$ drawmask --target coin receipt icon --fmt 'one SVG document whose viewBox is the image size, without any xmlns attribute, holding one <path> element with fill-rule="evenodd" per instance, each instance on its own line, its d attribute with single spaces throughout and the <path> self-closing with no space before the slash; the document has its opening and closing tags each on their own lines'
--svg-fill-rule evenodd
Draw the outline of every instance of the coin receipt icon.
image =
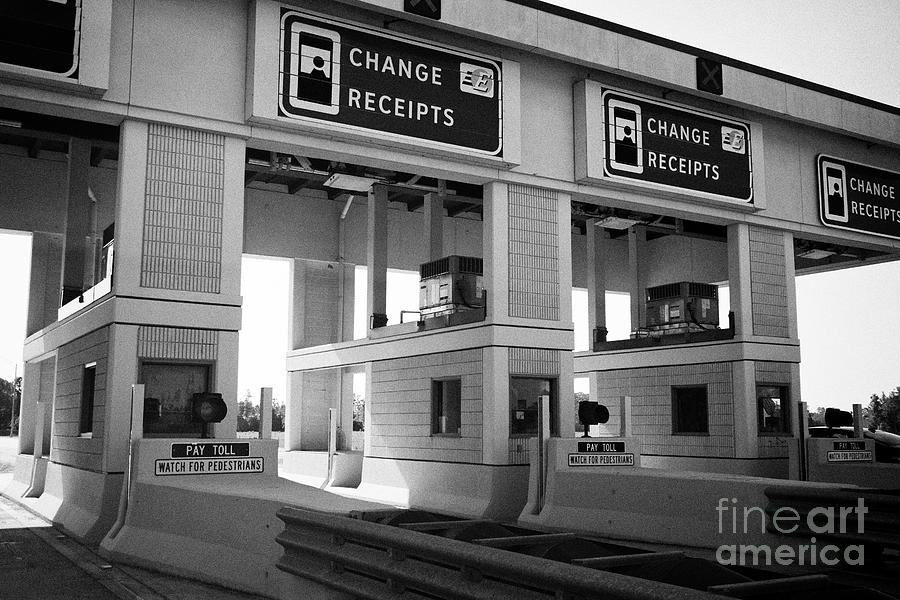
<svg viewBox="0 0 900 600">
<path fill-rule="evenodd" d="M 493 98 L 495 81 L 493 70 L 484 67 L 464 62 L 460 62 L 460 90 L 464 92 L 489 98 Z"/>
<path fill-rule="evenodd" d="M 745 131 L 725 126 L 722 126 L 721 130 L 722 134 L 722 149 L 733 153 L 744 154 L 746 153 L 746 140 Z"/>
</svg>

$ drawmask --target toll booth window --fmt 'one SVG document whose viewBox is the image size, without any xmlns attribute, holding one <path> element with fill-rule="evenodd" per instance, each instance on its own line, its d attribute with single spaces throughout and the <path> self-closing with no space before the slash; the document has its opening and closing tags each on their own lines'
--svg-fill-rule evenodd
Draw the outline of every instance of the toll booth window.
<svg viewBox="0 0 900 600">
<path fill-rule="evenodd" d="M 790 426 L 788 396 L 788 387 L 758 384 L 756 388 L 757 402 L 758 433 L 763 434 L 782 435 L 791 433 Z"/>
<path fill-rule="evenodd" d="M 707 388 L 704 384 L 703 386 L 672 386 L 672 412 L 673 434 L 709 434 Z"/>
<path fill-rule="evenodd" d="M 510 435 L 514 437 L 524 437 L 537 435 L 539 426 L 539 401 L 542 396 L 550 400 L 552 396 L 553 381 L 549 379 L 520 377 L 511 377 L 509 386 L 510 396 Z M 551 429 L 555 431 L 554 417 L 556 412 L 551 407 Z"/>
<path fill-rule="evenodd" d="M 79 434 L 84 435 L 91 434 L 93 429 L 93 418 L 95 395 L 96 371 L 96 361 L 85 365 L 82 372 L 81 402 L 80 415 Z"/>
<path fill-rule="evenodd" d="M 191 437 L 200 436 L 202 423 L 194 419 L 192 401 L 193 393 L 209 391 L 208 386 L 210 371 L 210 364 L 160 363 L 148 363 L 142 363 L 140 382 L 144 384 L 144 432 L 147 437 Z"/>
<path fill-rule="evenodd" d="M 432 435 L 460 436 L 461 419 L 461 379 L 447 379 L 445 380 L 433 380 L 432 385 Z"/>
</svg>

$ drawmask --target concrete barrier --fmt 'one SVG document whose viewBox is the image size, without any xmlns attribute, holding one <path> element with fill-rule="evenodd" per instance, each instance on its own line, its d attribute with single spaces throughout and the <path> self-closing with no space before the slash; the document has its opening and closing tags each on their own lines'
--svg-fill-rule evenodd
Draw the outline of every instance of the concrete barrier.
<svg viewBox="0 0 900 600">
<path fill-rule="evenodd" d="M 303 506 L 321 512 L 347 515 L 353 510 L 384 510 L 384 505 L 349 499 L 278 477 L 277 440 L 181 440 L 141 439 L 134 442 L 131 486 L 122 527 L 102 540 L 101 551 L 110 559 L 213 583 L 230 588 L 274 598 L 289 597 L 330 598 L 338 596 L 314 582 L 299 580 L 275 569 L 275 565 L 282 551 L 274 539 L 283 527 L 275 512 L 287 505 Z M 205 466 L 184 464 L 198 458 L 175 463 L 173 443 L 248 444 L 246 456 L 204 457 Z M 229 465 L 214 461 L 248 461 Z"/>
<path fill-rule="evenodd" d="M 13 467 L 13 477 L 1 493 L 18 501 L 27 491 L 31 487 L 35 461 L 33 455 L 21 454 L 17 454 L 14 460 Z"/>
<path fill-rule="evenodd" d="M 621 539 L 712 548 L 728 544 L 771 544 L 781 538 L 760 531 L 767 517 L 763 515 L 768 502 L 765 492 L 766 487 L 786 484 L 785 480 L 698 472 L 667 472 L 654 469 L 623 467 L 567 467 L 564 459 L 571 441 L 552 437 L 547 444 L 548 464 L 556 466 L 548 470 L 544 506 L 538 515 L 524 510 L 518 520 L 524 524 L 575 531 Z M 802 488 L 840 489 L 837 485 L 805 482 L 791 482 Z"/>
<path fill-rule="evenodd" d="M 411 507 L 474 518 L 513 519 L 520 513 L 527 499 L 528 467 L 519 465 L 504 466 L 463 464 L 389 459 L 366 457 L 363 462 L 362 482 L 355 492 L 351 492 L 354 496 L 405 507 Z"/>
<path fill-rule="evenodd" d="M 300 483 L 320 488 L 325 486 L 328 475 L 328 453 L 324 451 L 286 451 L 282 455 L 281 475 L 287 479 Z M 338 452 L 333 457 L 333 478 L 329 485 L 336 487 L 356 488 L 361 481 L 363 457 L 362 452 Z"/>
<path fill-rule="evenodd" d="M 809 481 L 852 484 L 857 486 L 887 489 L 900 489 L 900 463 L 879 463 L 874 460 L 875 443 L 872 439 L 824 438 L 808 438 L 807 443 L 807 474 Z"/>
</svg>

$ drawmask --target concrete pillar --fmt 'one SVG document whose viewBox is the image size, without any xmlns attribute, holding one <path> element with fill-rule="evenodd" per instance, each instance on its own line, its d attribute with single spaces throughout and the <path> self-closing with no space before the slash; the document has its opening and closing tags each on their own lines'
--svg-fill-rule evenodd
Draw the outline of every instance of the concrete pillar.
<svg viewBox="0 0 900 600">
<path fill-rule="evenodd" d="M 210 430 L 210 435 L 215 438 L 236 438 L 237 420 L 237 394 L 239 331 L 219 331 L 219 339 L 217 367 L 214 371 L 214 381 L 212 390 L 221 393 L 227 406 L 228 413 L 222 422 L 211 425 Z"/>
<path fill-rule="evenodd" d="M 587 221 L 586 234 L 586 276 L 588 295 L 588 308 L 589 348 L 593 349 L 593 344 L 599 341 L 605 341 L 607 332 L 606 323 L 606 307 L 605 300 L 607 264 L 606 257 L 608 251 L 609 235 L 604 229 L 595 226 L 596 220 L 591 219 Z"/>
<path fill-rule="evenodd" d="M 116 295 L 146 295 L 146 290 L 140 287 L 144 202 L 146 191 L 147 154 L 148 138 L 148 123 L 126 120 L 120 127 L 118 171 L 115 218 L 115 249 L 113 265 L 113 276 Z"/>
<path fill-rule="evenodd" d="M 798 339 L 797 309 L 796 296 L 795 267 L 794 238 L 792 233 L 786 231 L 782 233 L 784 241 L 785 275 L 786 294 L 788 314 L 788 337 L 792 339 Z"/>
<path fill-rule="evenodd" d="M 629 269 L 631 284 L 631 331 L 646 326 L 646 277 L 643 263 L 646 258 L 646 227 L 642 225 L 635 225 L 629 231 Z"/>
<path fill-rule="evenodd" d="M 488 347 L 483 350 L 483 359 L 482 396 L 484 400 L 483 411 L 483 460 L 485 464 L 494 465 L 509 464 L 509 439 L 510 423 L 509 386 L 509 362 L 508 349 L 504 347 Z"/>
<path fill-rule="evenodd" d="M 288 338 L 289 350 L 305 347 L 305 307 L 306 285 L 306 262 L 301 259 L 293 259 L 291 263 L 290 273 L 291 281 L 291 293 L 289 315 L 289 331 Z"/>
<path fill-rule="evenodd" d="M 743 459 L 748 458 L 757 458 L 759 453 L 758 444 L 758 418 L 756 412 L 756 386 L 755 363 L 751 361 L 737 361 L 733 364 L 733 390 L 734 406 L 733 411 L 735 458 Z"/>
<path fill-rule="evenodd" d="M 35 425 L 37 420 L 36 407 L 40 396 L 41 374 L 41 363 L 33 362 L 34 363 L 25 362 L 24 367 L 22 384 L 22 395 L 20 403 L 18 451 L 21 455 L 31 453 L 34 442 Z"/>
<path fill-rule="evenodd" d="M 509 259 L 508 254 L 509 232 L 509 223 L 508 214 L 509 210 L 508 185 L 500 182 L 491 182 L 483 186 L 484 207 L 483 222 L 483 244 L 484 286 L 487 293 L 487 303 L 486 316 L 488 321 L 496 323 L 507 321 L 509 317 Z"/>
<path fill-rule="evenodd" d="M 132 390 L 138 379 L 138 368 L 137 349 L 138 327 L 134 325 L 112 324 L 109 333 L 109 350 L 107 367 L 106 396 L 103 445 L 104 451 L 104 471 L 109 472 L 123 472 L 127 467 L 129 447 L 131 436 L 132 408 Z"/>
<path fill-rule="evenodd" d="M 387 324 L 386 305 L 387 253 L 388 220 L 387 215 L 388 206 L 386 186 L 374 185 L 368 195 L 367 246 L 367 285 L 368 289 L 367 310 L 370 319 L 369 328 L 381 327 Z"/>
<path fill-rule="evenodd" d="M 303 386 L 303 372 L 289 372 L 287 375 L 287 397 L 285 403 L 285 450 L 300 450 L 301 446 L 301 429 Z"/>
<path fill-rule="evenodd" d="M 354 338 L 354 319 L 355 297 L 356 292 L 355 285 L 355 270 L 353 265 L 342 264 L 340 276 L 342 277 L 341 292 L 341 302 L 342 307 L 340 317 L 341 321 L 341 325 L 339 333 L 339 341 L 352 341 Z"/>
<path fill-rule="evenodd" d="M 344 437 L 339 445 L 339 450 L 350 450 L 352 442 L 353 422 L 353 369 L 342 369 L 340 381 L 341 393 L 339 423 Z"/>
<path fill-rule="evenodd" d="M 372 429 L 373 400 L 372 395 L 373 383 L 373 373 L 372 362 L 365 362 L 365 392 L 364 390 L 365 403 L 364 436 L 363 455 L 368 457 L 372 447 L 371 437 Z"/>
<path fill-rule="evenodd" d="M 92 235 L 92 202 L 88 195 L 91 145 L 89 141 L 72 137 L 69 142 L 67 191 L 67 204 L 61 285 L 63 290 L 60 306 L 77 297 L 89 287 L 93 278 L 93 269 L 85 270 L 86 240 L 90 240 Z"/>
<path fill-rule="evenodd" d="M 572 283 L 573 277 L 571 241 L 572 237 L 571 212 L 571 195 L 563 193 L 558 193 L 558 203 L 559 269 L 560 323 L 569 328 L 568 350 L 559 351 L 560 368 L 557 382 L 558 398 L 558 420 L 559 434 L 565 437 L 573 436 L 575 419 L 574 388 L 574 329 L 572 310 Z"/>
<path fill-rule="evenodd" d="M 427 261 L 432 261 L 443 257 L 443 220 L 444 216 L 443 203 L 443 196 L 437 193 L 430 193 L 425 195 L 424 200 L 426 235 L 426 246 L 428 250 L 428 254 Z"/>
<path fill-rule="evenodd" d="M 728 262 L 730 306 L 735 318 L 735 334 L 738 338 L 751 336 L 753 332 L 752 301 L 750 275 L 750 257 L 749 226 L 742 223 L 730 224 L 727 229 L 728 242 Z M 796 303 L 793 308 L 796 312 Z"/>
<path fill-rule="evenodd" d="M 61 298 L 59 285 L 62 275 L 63 238 L 60 234 L 41 232 L 33 232 L 32 237 L 31 264 L 29 288 L 26 336 L 31 335 L 55 322 L 57 318 Z"/>
</svg>

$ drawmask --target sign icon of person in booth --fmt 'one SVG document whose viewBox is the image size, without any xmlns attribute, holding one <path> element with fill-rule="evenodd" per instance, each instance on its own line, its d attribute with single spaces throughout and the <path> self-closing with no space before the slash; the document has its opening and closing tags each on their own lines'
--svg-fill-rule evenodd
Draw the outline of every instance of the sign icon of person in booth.
<svg viewBox="0 0 900 600">
<path fill-rule="evenodd" d="M 848 212 L 846 192 L 846 176 L 843 167 L 836 165 L 826 165 L 824 169 L 825 188 L 826 192 L 825 213 L 826 218 L 836 221 L 844 222 L 848 222 Z"/>
</svg>

